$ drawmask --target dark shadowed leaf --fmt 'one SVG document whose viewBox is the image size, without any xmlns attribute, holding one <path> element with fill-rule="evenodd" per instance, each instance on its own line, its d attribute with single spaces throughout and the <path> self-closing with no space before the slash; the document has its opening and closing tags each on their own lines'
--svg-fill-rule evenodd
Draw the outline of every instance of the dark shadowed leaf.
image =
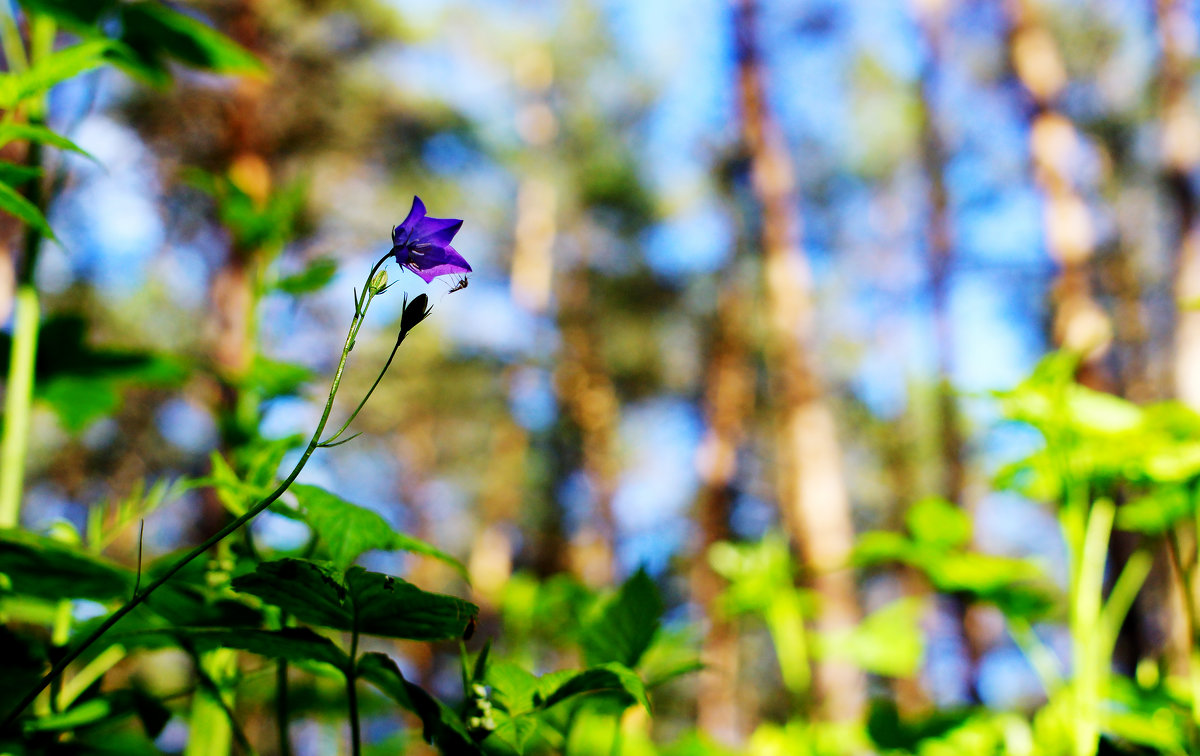
<svg viewBox="0 0 1200 756">
<path fill-rule="evenodd" d="M 601 693 L 617 693 L 627 695 L 630 700 L 640 704 L 650 713 L 651 708 L 644 684 L 637 674 L 623 664 L 612 662 L 576 674 L 558 687 L 546 697 L 543 706 L 547 708 L 578 695 Z"/>
<path fill-rule="evenodd" d="M 135 575 L 129 570 L 50 538 L 19 530 L 0 530 L 0 572 L 8 576 L 14 592 L 44 598 L 85 598 L 99 600 L 130 597 Z"/>
<path fill-rule="evenodd" d="M 483 753 L 473 741 L 460 717 L 450 708 L 418 686 L 405 680 L 394 661 L 384 654 L 372 652 L 363 655 L 358 664 L 359 675 L 373 684 L 404 708 L 416 714 L 422 722 L 425 740 L 449 756 L 472 756 Z"/>
<path fill-rule="evenodd" d="M 307 662 L 322 662 L 343 670 L 348 668 L 349 658 L 334 642 L 306 628 L 286 628 L 279 630 L 265 630 L 254 628 L 201 628 L 175 627 L 138 634 L 146 641 L 169 640 L 173 637 L 181 639 L 200 652 L 222 648 L 238 649 L 269 658 L 298 663 Z"/>
<path fill-rule="evenodd" d="M 0 183 L 6 184 L 15 188 L 42 174 L 41 168 L 19 165 L 5 161 L 0 161 Z"/>
<path fill-rule="evenodd" d="M 589 665 L 598 666 L 610 662 L 617 662 L 628 667 L 635 666 L 651 642 L 659 626 L 663 605 L 656 586 L 644 570 L 640 569 L 622 585 L 618 594 L 606 602 L 586 622 L 580 633 L 580 644 Z"/>
<path fill-rule="evenodd" d="M 352 567 L 344 574 L 332 566 L 299 559 L 283 559 L 259 564 L 255 572 L 235 579 L 234 588 L 257 596 L 290 612 L 303 622 L 346 631 L 355 629 L 364 634 L 419 640 L 436 640 L 461 637 L 469 621 L 479 610 L 474 605 L 451 596 L 426 592 L 401 579 Z"/>
</svg>

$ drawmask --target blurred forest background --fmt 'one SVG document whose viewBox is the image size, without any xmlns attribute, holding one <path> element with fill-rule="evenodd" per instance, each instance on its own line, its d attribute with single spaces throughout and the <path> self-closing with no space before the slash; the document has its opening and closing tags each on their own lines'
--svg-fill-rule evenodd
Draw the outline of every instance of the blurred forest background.
<svg viewBox="0 0 1200 756">
<path fill-rule="evenodd" d="M 229 520 L 219 489 L 170 483 L 213 477 L 213 452 L 238 470 L 245 453 L 314 428 L 361 280 L 418 194 L 434 216 L 465 219 L 454 245 L 475 269 L 463 291 L 398 270 L 357 340 L 334 421 L 367 390 L 394 339 L 404 297 L 426 292 L 433 307 L 351 429 L 362 437 L 316 454 L 297 480 L 329 489 L 462 561 L 470 582 L 442 561 L 375 550 L 359 562 L 480 605 L 474 641 L 539 674 L 569 664 L 580 596 L 607 595 L 643 566 L 662 598 L 657 654 L 699 668 L 653 689 L 653 718 L 635 706 L 619 719 L 623 740 L 560 747 L 569 753 L 989 753 L 1198 752 L 1194 573 L 1200 445 L 1200 135 L 1200 7 L 1188 0 L 532 0 L 202 0 L 165 5 L 221 31 L 251 55 L 204 67 L 184 44 L 59 78 L 40 110 L 8 107 L 5 123 L 42 121 L 95 158 L 15 139 L 0 151 L 6 165 L 42 168 L 40 175 L 5 174 L 45 214 L 56 241 L 0 214 L 0 313 L 42 321 L 24 458 L 6 445 L 4 492 L 28 532 L 93 534 L 121 521 L 95 552 L 132 567 L 141 547 L 148 561 L 198 542 Z M 89 36 L 62 20 L 71 0 L 4 1 L 7 71 L 15 48 L 65 47 Z M 453 699 L 459 658 L 451 646 L 380 642 L 421 685 Z M 296 753 L 345 753 L 341 708 L 325 713 L 319 690 L 293 712 Z M 368 753 L 423 752 L 411 720 L 378 711 L 364 729 Z M 255 549 L 281 554 L 305 546 L 308 526 L 270 511 L 253 523 Z M 271 720 L 251 679 L 231 706 L 260 753 L 277 753 Z M 183 661 L 133 654 L 111 671 L 160 691 L 178 687 Z M 165 752 L 220 753 L 189 744 L 186 706 L 155 741 Z M 35 12 L 58 20 L 39 43 Z M 234 656 L 226 684 L 256 664 Z M 113 36 L 116 31 L 100 13 L 91 34 Z M 100 613 L 77 601 L 78 622 Z"/>
</svg>

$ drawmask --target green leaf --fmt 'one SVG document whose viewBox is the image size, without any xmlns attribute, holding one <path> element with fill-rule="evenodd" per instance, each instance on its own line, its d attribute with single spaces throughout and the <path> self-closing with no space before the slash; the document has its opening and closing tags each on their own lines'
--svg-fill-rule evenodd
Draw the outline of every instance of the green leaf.
<svg viewBox="0 0 1200 756">
<path fill-rule="evenodd" d="M 263 399 L 270 399 L 282 396 L 297 394 L 300 388 L 314 377 L 312 371 L 303 366 L 269 359 L 257 354 L 248 372 L 238 383 L 241 387 L 260 392 Z"/>
<path fill-rule="evenodd" d="M 628 667 L 635 666 L 648 647 L 659 627 L 663 604 L 655 584 L 643 569 L 639 569 L 622 586 L 618 594 L 603 605 L 585 624 L 580 633 L 580 645 L 589 666 L 598 666 L 610 662 L 617 662 Z"/>
<path fill-rule="evenodd" d="M 641 704 L 650 713 L 651 707 L 644 684 L 637 674 L 623 664 L 611 662 L 578 673 L 562 684 L 546 697 L 543 707 L 548 708 L 577 695 L 600 693 L 620 693 L 628 696 L 631 701 Z"/>
<path fill-rule="evenodd" d="M 453 710 L 418 686 L 405 680 L 395 662 L 386 655 L 375 652 L 363 654 L 358 664 L 358 674 L 373 684 L 404 708 L 416 714 L 422 722 L 424 739 L 445 754 L 456 756 L 471 756 L 483 753 L 472 739 L 461 719 Z"/>
<path fill-rule="evenodd" d="M 21 530 L 2 530 L 0 534 L 0 572 L 8 576 L 14 592 L 46 599 L 84 598 L 102 601 L 117 598 L 128 598 L 132 591 L 135 575 L 131 571 L 97 557 L 85 553 L 62 542 Z"/>
<path fill-rule="evenodd" d="M 819 646 L 822 653 L 850 658 L 858 667 L 875 674 L 901 678 L 913 676 L 919 669 L 924 650 L 923 635 L 919 623 L 925 608 L 924 599 L 909 598 L 895 601 L 871 614 L 846 634 L 821 636 Z"/>
<path fill-rule="evenodd" d="M 295 296 L 314 292 L 323 289 L 333 278 L 336 274 L 338 266 L 335 259 L 323 257 L 314 260 L 301 272 L 280 279 L 275 283 L 275 288 L 285 293 Z"/>
<path fill-rule="evenodd" d="M 339 569 L 346 569 L 363 553 L 373 550 L 402 550 L 435 558 L 454 568 L 465 579 L 469 578 L 465 566 L 453 557 L 418 539 L 396 531 L 376 512 L 353 504 L 330 492 L 312 485 L 294 484 L 290 489 L 296 496 L 300 506 L 300 516 L 320 535 L 321 547 Z"/>
<path fill-rule="evenodd" d="M 145 634 L 149 637 L 157 635 L 178 637 L 185 640 L 198 651 L 226 648 L 237 649 L 273 659 L 283 659 L 293 663 L 318 662 L 329 664 L 343 671 L 349 669 L 350 659 L 333 641 L 305 628 L 292 627 L 279 630 L 265 630 L 254 628 L 201 628 L 173 627 Z"/>
<path fill-rule="evenodd" d="M 224 35 L 204 23 L 156 2 L 121 4 L 122 26 L 121 40 L 141 57 L 153 59 L 170 56 L 190 66 L 224 74 L 261 74 L 266 72 L 262 62 L 254 55 Z"/>
<path fill-rule="evenodd" d="M 11 109 L 24 100 L 46 93 L 56 85 L 79 74 L 103 64 L 113 45 L 107 40 L 89 40 L 56 51 L 38 61 L 30 68 L 23 72 L 0 77 L 0 108 Z"/>
<path fill-rule="evenodd" d="M 303 622 L 346 631 L 358 630 L 362 634 L 417 640 L 437 640 L 461 637 L 479 609 L 474 605 L 451 596 L 426 592 L 399 578 L 352 567 L 345 573 L 326 565 L 299 559 L 283 559 L 259 564 L 253 573 L 236 578 L 233 582 L 234 589 L 255 595 L 290 612 Z"/>
<path fill-rule="evenodd" d="M 936 548 L 947 549 L 966 545 L 971 539 L 971 525 L 969 517 L 959 508 L 944 499 L 934 498 L 925 498 L 913 504 L 906 515 L 906 524 L 914 539 L 919 543 Z"/>
<path fill-rule="evenodd" d="M 94 160 L 93 156 L 68 139 L 45 127 L 31 124 L 0 123 L 0 147 L 17 140 L 37 142 L 60 149 L 77 153 Z"/>
<path fill-rule="evenodd" d="M 19 165 L 5 161 L 0 161 L 0 182 L 15 188 L 43 174 L 40 168 Z"/>
<path fill-rule="evenodd" d="M 6 212 L 25 224 L 37 229 L 44 236 L 52 240 L 56 238 L 42 213 L 37 207 L 8 184 L 0 182 L 0 211 Z"/>
<path fill-rule="evenodd" d="M 1117 527 L 1123 530 L 1157 535 L 1165 532 L 1182 519 L 1191 516 L 1194 508 L 1194 502 L 1186 490 L 1176 486 L 1160 486 L 1150 491 L 1147 495 L 1136 498 L 1123 505 L 1117 510 L 1116 521 Z"/>
<path fill-rule="evenodd" d="M 37 391 L 38 398 L 48 403 L 53 409 L 64 429 L 73 434 L 79 433 L 94 421 L 113 413 L 120 407 L 121 398 L 111 379 L 68 375 L 55 378 L 44 383 Z"/>
</svg>

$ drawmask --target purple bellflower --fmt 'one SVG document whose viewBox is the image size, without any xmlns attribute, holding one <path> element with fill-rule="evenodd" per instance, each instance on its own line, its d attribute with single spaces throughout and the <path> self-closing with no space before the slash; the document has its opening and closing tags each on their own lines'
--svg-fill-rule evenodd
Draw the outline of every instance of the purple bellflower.
<svg viewBox="0 0 1200 756">
<path fill-rule="evenodd" d="M 469 273 L 472 269 L 465 259 L 449 244 L 464 222 L 458 219 L 440 219 L 427 216 L 425 206 L 419 197 L 414 197 L 413 205 L 404 221 L 393 229 L 393 252 L 399 265 L 412 271 L 428 283 L 440 275 Z"/>
</svg>

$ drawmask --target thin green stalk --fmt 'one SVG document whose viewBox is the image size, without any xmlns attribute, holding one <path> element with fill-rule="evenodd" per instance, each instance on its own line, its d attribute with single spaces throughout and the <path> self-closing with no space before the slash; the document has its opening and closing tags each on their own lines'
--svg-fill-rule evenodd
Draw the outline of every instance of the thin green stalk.
<svg viewBox="0 0 1200 756">
<path fill-rule="evenodd" d="M 10 359 L 6 387 L 3 433 L 0 439 L 0 529 L 17 527 L 19 523 L 30 422 L 39 322 L 39 306 L 37 290 L 31 284 L 20 284 L 15 292 L 14 327 L 10 349 Z"/>
<path fill-rule="evenodd" d="M 251 507 L 241 516 L 229 523 L 186 554 L 113 613 L 74 648 L 60 659 L 32 690 L 28 692 L 0 724 L 0 730 L 11 724 L 51 682 L 59 678 L 70 664 L 109 630 L 186 566 L 228 536 L 241 528 L 279 499 L 295 480 L 317 448 L 332 410 L 334 400 L 341 382 L 350 349 L 360 329 L 370 302 L 370 295 L 367 287 L 356 303 L 356 310 L 330 388 L 326 404 L 319 422 L 305 450 L 287 477 L 266 497 Z M 389 258 L 390 254 L 378 261 L 372 269 L 370 276 Z"/>
<path fill-rule="evenodd" d="M 288 664 L 286 660 L 281 658 L 276 664 L 276 718 L 278 737 L 278 751 L 281 756 L 291 756 L 289 725 L 290 714 L 289 709 Z"/>
<path fill-rule="evenodd" d="M 0 439 L 0 528 L 16 528 L 19 524 L 29 433 L 40 310 L 34 275 L 43 235 L 35 226 L 26 229 L 23 257 L 18 263 L 13 317 L 14 327 L 11 344 L 3 430 Z M 52 51 L 56 25 L 52 19 L 36 15 L 32 18 L 29 47 L 29 62 L 34 63 Z M 44 121 L 46 98 L 44 94 L 28 100 L 27 111 L 29 123 L 36 124 Z M 30 183 L 28 199 L 39 211 L 44 210 L 46 202 L 43 178 Z M 30 168 L 41 168 L 43 161 L 42 145 L 37 142 L 30 142 L 26 163 Z M 18 54 L 20 40 L 10 41 L 5 33 L 3 41 L 6 54 Z M 23 63 L 24 55 L 22 51 L 17 57 L 8 60 Z"/>
<path fill-rule="evenodd" d="M 358 708 L 356 687 L 357 675 L 357 657 L 358 639 L 357 616 L 355 616 L 354 623 L 351 630 L 350 663 L 345 675 L 347 688 L 347 701 L 351 732 L 351 756 L 361 756 L 361 731 Z"/>
</svg>

